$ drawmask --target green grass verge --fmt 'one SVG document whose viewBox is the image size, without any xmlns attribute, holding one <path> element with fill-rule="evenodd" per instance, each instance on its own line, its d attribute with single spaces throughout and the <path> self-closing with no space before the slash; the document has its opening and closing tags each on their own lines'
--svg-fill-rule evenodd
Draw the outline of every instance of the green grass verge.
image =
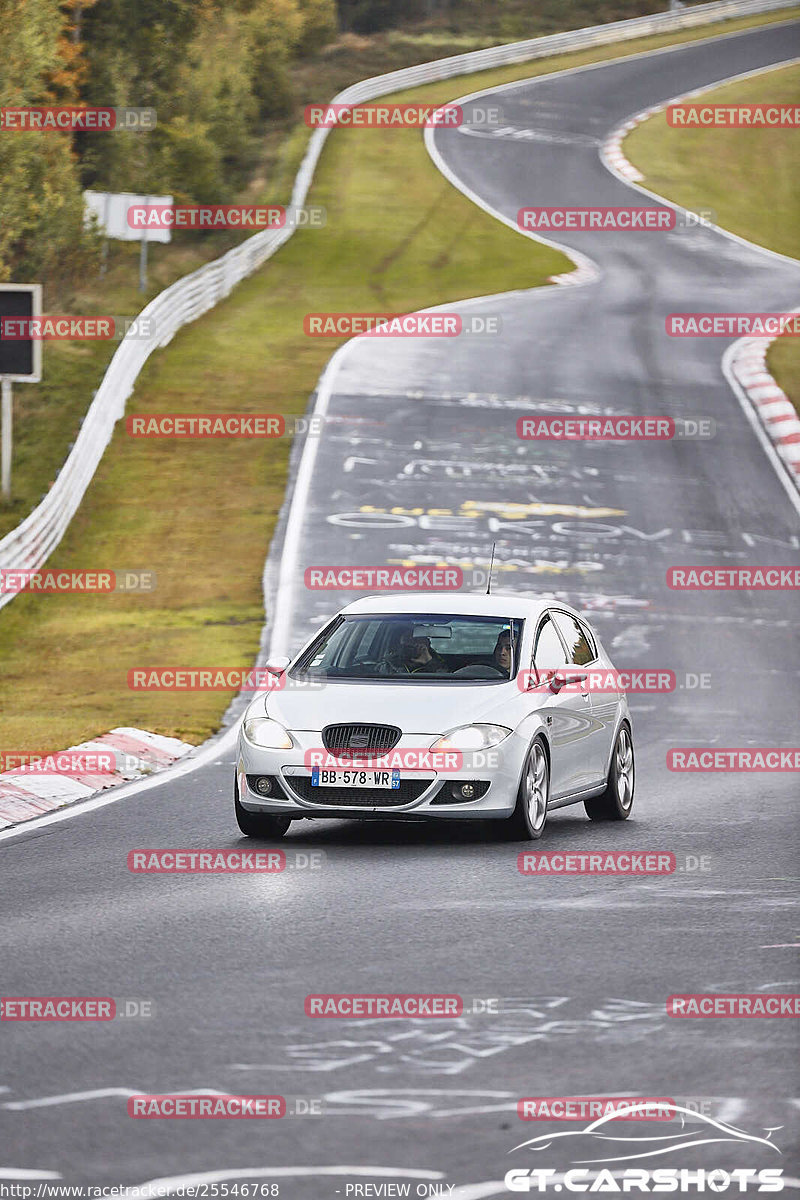
<svg viewBox="0 0 800 1200">
<path fill-rule="evenodd" d="M 260 574 L 286 485 L 288 441 L 180 443 L 131 440 L 119 429 L 67 534 L 47 566 L 55 568 L 146 568 L 157 572 L 158 589 L 142 596 L 21 596 L 0 612 L 3 697 L 14 699 L 0 714 L 0 746 L 29 751 L 50 751 L 93 736 L 114 724 L 137 725 L 197 742 L 217 729 L 230 693 L 137 693 L 126 688 L 127 669 L 138 666 L 251 666 L 263 621 Z M 328 207 L 327 228 L 296 235 L 279 254 L 204 318 L 183 330 L 144 369 L 127 412 L 211 411 L 300 413 L 337 341 L 307 339 L 301 330 L 304 313 L 328 309 L 405 311 L 475 295 L 536 286 L 569 265 L 561 254 L 522 238 L 475 207 L 443 180 L 427 156 L 420 136 L 406 131 L 341 131 L 328 140 L 309 201 Z M 453 80 L 413 91 L 415 100 L 440 102 L 473 90 L 760 23 L 748 21 L 640 41 Z M 297 131 L 288 147 L 286 161 L 297 162 L 307 131 Z"/>
<path fill-rule="evenodd" d="M 770 346 L 767 356 L 767 367 L 787 396 L 800 417 L 800 339 L 785 336 L 779 338 Z"/>
<path fill-rule="evenodd" d="M 797 130 L 788 127 L 759 130 L 713 128 L 688 130 L 668 127 L 664 114 L 658 114 L 635 129 L 624 141 L 624 154 L 645 175 L 645 186 L 690 209 L 711 209 L 718 225 L 767 248 L 800 259 L 800 174 L 791 167 L 797 147 Z M 800 103 L 800 67 L 785 67 L 704 93 L 703 100 L 709 103 Z M 800 341 L 784 336 L 770 346 L 767 366 L 800 412 Z"/>
</svg>

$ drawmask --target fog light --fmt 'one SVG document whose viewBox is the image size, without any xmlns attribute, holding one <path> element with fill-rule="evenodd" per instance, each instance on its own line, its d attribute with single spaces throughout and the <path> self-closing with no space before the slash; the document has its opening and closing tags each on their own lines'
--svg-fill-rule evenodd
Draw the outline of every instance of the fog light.
<svg viewBox="0 0 800 1200">
<path fill-rule="evenodd" d="M 476 793 L 474 784 L 470 783 L 463 783 L 460 788 L 460 794 L 463 799 L 470 800 L 474 798 Z"/>
<path fill-rule="evenodd" d="M 260 777 L 256 780 L 255 789 L 257 793 L 263 796 L 268 796 L 272 791 L 272 780 L 268 777 Z"/>
</svg>

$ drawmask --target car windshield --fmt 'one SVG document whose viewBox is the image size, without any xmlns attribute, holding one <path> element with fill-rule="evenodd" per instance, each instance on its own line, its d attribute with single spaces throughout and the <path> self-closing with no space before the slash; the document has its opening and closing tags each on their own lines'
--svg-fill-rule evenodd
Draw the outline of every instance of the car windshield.
<svg viewBox="0 0 800 1200">
<path fill-rule="evenodd" d="M 331 680 L 380 680 L 393 682 L 506 681 L 517 674 L 523 620 L 451 614 L 365 614 L 340 616 L 327 627 L 304 653 L 290 673 L 292 677 L 324 677 Z"/>
</svg>

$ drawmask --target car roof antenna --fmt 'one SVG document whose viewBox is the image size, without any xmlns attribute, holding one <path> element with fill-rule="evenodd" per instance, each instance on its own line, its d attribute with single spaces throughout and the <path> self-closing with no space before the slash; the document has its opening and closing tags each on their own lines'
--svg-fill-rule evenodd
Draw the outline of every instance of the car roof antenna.
<svg viewBox="0 0 800 1200">
<path fill-rule="evenodd" d="M 496 542 L 493 542 L 492 547 L 492 551 L 489 572 L 489 577 L 488 575 L 486 594 L 489 595 L 491 586 L 493 565 L 494 559 Z"/>
</svg>

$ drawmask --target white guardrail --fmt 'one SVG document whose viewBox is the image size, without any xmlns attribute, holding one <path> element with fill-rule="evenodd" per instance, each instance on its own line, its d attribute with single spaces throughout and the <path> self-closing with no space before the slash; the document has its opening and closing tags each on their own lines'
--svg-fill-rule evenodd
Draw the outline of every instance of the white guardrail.
<svg viewBox="0 0 800 1200">
<path fill-rule="evenodd" d="M 155 335 L 150 339 L 127 335 L 116 350 L 83 421 L 80 432 L 50 491 L 26 519 L 0 541 L 0 569 L 39 569 L 55 549 L 78 508 L 111 439 L 114 425 L 122 416 L 140 370 L 153 351 L 166 345 L 180 328 L 202 315 L 230 293 L 234 285 L 257 269 L 290 238 L 292 228 L 260 231 L 226 254 L 172 284 L 146 306 L 140 317 L 152 318 Z M 792 7 L 798 0 L 717 0 L 709 4 L 546 36 L 449 57 L 367 79 L 340 92 L 331 103 L 348 104 L 366 101 L 403 89 L 500 66 L 729 19 Z M 315 129 L 294 182 L 291 205 L 303 206 L 329 129 Z M 0 592 L 0 607 L 11 601 L 18 592 Z"/>
</svg>

